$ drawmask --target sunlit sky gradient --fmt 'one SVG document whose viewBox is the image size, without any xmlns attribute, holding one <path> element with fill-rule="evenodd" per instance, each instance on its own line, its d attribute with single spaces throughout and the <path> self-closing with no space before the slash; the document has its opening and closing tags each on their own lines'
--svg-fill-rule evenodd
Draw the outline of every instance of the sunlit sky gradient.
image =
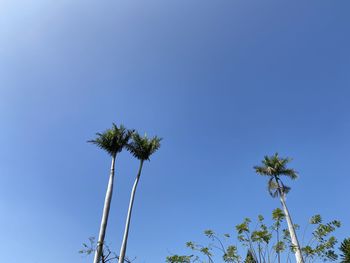
<svg viewBox="0 0 350 263">
<path fill-rule="evenodd" d="M 77 254 L 81 244 L 98 232 L 110 161 L 109 156 L 86 141 L 115 122 L 151 135 L 158 135 L 164 138 L 161 148 L 145 166 L 136 197 L 127 255 L 138 257 L 136 263 L 164 262 L 168 254 L 185 252 L 184 243 L 189 240 L 205 241 L 201 232 L 209 227 L 220 233 L 233 232 L 234 226 L 247 216 L 254 217 L 261 213 L 268 218 L 272 209 L 279 206 L 279 202 L 270 198 L 266 190 L 266 179 L 256 175 L 252 168 L 267 154 L 278 153 L 295 158 L 290 165 L 299 171 L 300 178 L 290 184 L 292 189 L 287 201 L 295 222 L 303 226 L 312 214 L 321 213 L 326 221 L 337 218 L 344 223 L 337 236 L 341 239 L 350 235 L 349 191 L 350 77 L 350 1 L 342 0 L 214 0 L 134 0 L 128 1 L 34 0 L 30 1 L 0 0 L 0 7 L 0 241 L 1 263 L 84 263 L 93 260 Z M 117 160 L 117 174 L 107 238 L 113 250 L 119 251 L 129 195 L 138 163 L 124 151 Z"/>
</svg>

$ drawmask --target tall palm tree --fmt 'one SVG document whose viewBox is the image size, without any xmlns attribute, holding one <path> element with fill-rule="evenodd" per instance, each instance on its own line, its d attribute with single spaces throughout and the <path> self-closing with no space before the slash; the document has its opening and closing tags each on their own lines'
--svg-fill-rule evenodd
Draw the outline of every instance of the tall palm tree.
<svg viewBox="0 0 350 263">
<path fill-rule="evenodd" d="M 123 126 L 121 124 L 118 128 L 113 122 L 112 128 L 108 129 L 102 133 L 96 133 L 97 137 L 94 139 L 87 142 L 97 145 L 100 148 L 106 151 L 112 158 L 110 173 L 107 189 L 105 197 L 104 205 L 98 240 L 93 263 L 99 263 L 100 261 L 103 250 L 103 246 L 107 225 L 112 196 L 114 180 L 115 168 L 115 162 L 117 154 L 126 146 L 132 134 L 132 131 L 128 130 Z"/>
<path fill-rule="evenodd" d="M 136 190 L 140 177 L 144 161 L 146 160 L 150 160 L 150 156 L 158 150 L 160 146 L 161 139 L 156 136 L 151 139 L 147 138 L 147 136 L 142 137 L 137 133 L 132 134 L 132 143 L 128 144 L 127 148 L 132 154 L 136 158 L 140 161 L 139 169 L 132 189 L 130 199 L 125 228 L 124 234 L 119 256 L 119 263 L 124 263 L 124 260 L 126 252 L 128 236 L 131 217 L 132 210 L 135 196 Z"/>
<path fill-rule="evenodd" d="M 287 164 L 292 160 L 289 158 L 280 158 L 277 153 L 272 156 L 265 156 L 262 162 L 263 166 L 254 166 L 255 172 L 261 175 L 270 177 L 268 183 L 268 190 L 271 196 L 275 198 L 275 197 L 279 196 L 286 219 L 287 222 L 292 244 L 292 247 L 295 253 L 296 261 L 298 263 L 304 263 L 304 261 L 299 243 L 297 237 L 296 233 L 289 211 L 287 207 L 285 199 L 286 195 L 290 190 L 292 188 L 285 186 L 280 177 L 285 176 L 293 180 L 298 177 L 297 172 L 293 169 L 287 168 Z"/>
</svg>

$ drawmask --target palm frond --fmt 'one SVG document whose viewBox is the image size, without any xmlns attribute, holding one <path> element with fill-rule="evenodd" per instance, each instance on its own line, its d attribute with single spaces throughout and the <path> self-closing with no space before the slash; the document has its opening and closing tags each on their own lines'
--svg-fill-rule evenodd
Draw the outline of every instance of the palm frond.
<svg viewBox="0 0 350 263">
<path fill-rule="evenodd" d="M 280 178 L 277 178 L 278 183 L 280 188 L 280 191 L 284 194 L 288 194 L 290 192 L 291 188 L 291 187 L 285 185 Z"/>
<path fill-rule="evenodd" d="M 269 166 L 254 166 L 253 168 L 255 169 L 256 173 L 257 173 L 264 176 L 269 176 L 273 175 L 273 169 Z"/>
<path fill-rule="evenodd" d="M 150 156 L 157 151 L 160 147 L 160 142 L 162 139 L 156 136 L 150 139 L 146 135 L 142 137 L 139 133 L 135 132 L 132 136 L 132 141 L 126 145 L 129 152 L 136 158 L 140 160 L 150 160 Z"/>
<path fill-rule="evenodd" d="M 289 192 L 291 188 L 287 186 L 283 185 L 283 183 L 280 178 L 280 176 L 285 176 L 293 180 L 298 177 L 298 173 L 293 169 L 287 167 L 288 163 L 293 159 L 289 158 L 285 158 L 279 157 L 278 153 L 273 154 L 275 155 L 269 156 L 264 156 L 261 166 L 254 166 L 255 172 L 260 175 L 265 176 L 269 176 L 270 178 L 268 182 L 268 189 L 271 196 L 274 197 L 278 196 L 278 186 L 280 189 L 285 195 Z"/>
<path fill-rule="evenodd" d="M 291 188 L 291 187 L 283 185 L 282 190 L 282 191 L 284 194 L 288 194 L 290 192 Z"/>
<path fill-rule="evenodd" d="M 114 123 L 112 123 L 112 128 L 108 129 L 101 133 L 96 133 L 96 138 L 92 140 L 90 140 L 87 142 L 94 144 L 98 147 L 104 150 L 109 154 L 112 156 L 116 155 L 119 152 L 125 147 L 134 131 L 128 130 L 122 125 L 118 126 Z"/>
<path fill-rule="evenodd" d="M 280 170 L 280 174 L 288 177 L 293 180 L 297 179 L 298 178 L 298 174 L 297 171 L 293 170 L 295 169 L 291 169 L 285 168 L 287 169 L 282 169 Z"/>
<path fill-rule="evenodd" d="M 339 248 L 342 253 L 341 256 L 342 260 L 341 263 L 350 263 L 350 238 L 346 238 L 348 239 L 344 239 L 344 240 L 341 244 L 340 248 Z"/>
<path fill-rule="evenodd" d="M 279 194 L 278 188 L 278 184 L 275 182 L 273 177 L 271 177 L 268 182 L 268 191 L 271 196 L 271 197 L 276 198 Z"/>
</svg>

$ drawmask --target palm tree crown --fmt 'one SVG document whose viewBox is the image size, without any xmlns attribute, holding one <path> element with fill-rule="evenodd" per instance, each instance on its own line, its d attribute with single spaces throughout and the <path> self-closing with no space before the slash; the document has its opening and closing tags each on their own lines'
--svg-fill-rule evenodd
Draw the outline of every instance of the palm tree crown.
<svg viewBox="0 0 350 263">
<path fill-rule="evenodd" d="M 147 160 L 149 160 L 150 156 L 159 149 L 160 145 L 161 138 L 160 138 L 156 136 L 151 139 L 150 139 L 145 135 L 144 137 L 140 136 L 137 132 L 132 134 L 132 142 L 127 144 L 127 148 L 134 157 L 142 161 Z"/>
<path fill-rule="evenodd" d="M 96 133 L 97 137 L 97 138 L 93 140 L 91 140 L 87 141 L 96 145 L 107 152 L 112 156 L 114 156 L 118 153 L 121 152 L 128 142 L 133 132 L 134 131 L 128 130 L 122 125 L 118 126 L 114 123 L 113 122 L 112 127 L 113 128 L 108 129 L 102 133 Z"/>
<path fill-rule="evenodd" d="M 263 176 L 269 176 L 270 178 L 268 182 L 268 189 L 271 196 L 275 197 L 282 193 L 283 194 L 288 193 L 291 188 L 283 184 L 279 176 L 285 176 L 293 180 L 297 178 L 298 176 L 297 172 L 293 169 L 287 168 L 287 164 L 292 160 L 289 158 L 280 158 L 277 152 L 272 156 L 265 156 L 262 162 L 263 166 L 254 166 L 255 172 Z"/>
</svg>

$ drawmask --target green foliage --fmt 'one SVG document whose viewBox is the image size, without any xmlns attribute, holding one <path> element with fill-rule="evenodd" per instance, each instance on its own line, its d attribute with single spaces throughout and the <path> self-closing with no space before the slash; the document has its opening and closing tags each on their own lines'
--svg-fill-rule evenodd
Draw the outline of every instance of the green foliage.
<svg viewBox="0 0 350 263">
<path fill-rule="evenodd" d="M 240 258 L 237 252 L 237 247 L 231 245 L 229 246 L 228 246 L 223 256 L 224 263 L 225 262 L 239 262 Z"/>
<path fill-rule="evenodd" d="M 245 218 L 243 222 L 240 224 L 236 225 L 236 229 L 238 233 L 239 234 L 248 233 L 250 232 L 249 227 L 249 225 L 251 221 L 249 218 Z"/>
<path fill-rule="evenodd" d="M 122 151 L 122 150 L 127 144 L 133 132 L 134 131 L 128 130 L 122 125 L 118 127 L 117 125 L 113 123 L 112 128 L 108 129 L 102 133 L 96 133 L 97 137 L 97 138 L 93 140 L 89 140 L 88 142 L 96 145 L 100 148 L 104 150 L 109 154 L 112 156 L 114 156 L 118 153 Z"/>
<path fill-rule="evenodd" d="M 190 241 L 186 243 L 187 248 L 188 248 L 195 254 L 187 255 L 173 255 L 166 258 L 167 262 L 175 263 L 176 262 L 202 262 L 200 263 L 210 262 L 210 263 L 214 262 L 213 256 L 214 254 L 214 250 L 218 251 L 222 254 L 222 258 L 223 262 L 237 262 L 235 263 L 241 262 L 241 258 L 238 254 L 238 250 L 237 247 L 231 244 L 226 246 L 223 241 L 218 237 L 214 231 L 210 230 L 205 230 L 204 235 L 208 237 L 213 243 L 211 243 L 205 246 Z M 225 234 L 224 237 L 229 239 L 230 235 L 229 234 Z"/>
<path fill-rule="evenodd" d="M 191 263 L 191 257 L 193 256 L 186 256 L 172 255 L 174 256 L 169 256 L 166 258 L 166 262 L 169 263 Z"/>
<path fill-rule="evenodd" d="M 341 244 L 340 248 L 339 248 L 342 254 L 341 255 L 341 263 L 350 263 L 350 238 L 347 238 L 346 240 L 345 238 Z"/>
<path fill-rule="evenodd" d="M 273 210 L 272 213 L 272 219 L 276 221 L 280 222 L 286 217 L 283 212 L 282 209 L 278 208 L 277 208 Z"/>
<path fill-rule="evenodd" d="M 117 263 L 118 259 L 119 259 L 118 255 L 110 250 L 109 246 L 105 244 L 103 246 L 102 254 L 99 262 L 102 263 Z M 80 251 L 79 249 L 79 254 L 82 254 L 88 256 L 94 254 L 94 253 L 96 250 L 95 238 L 93 237 L 91 237 L 87 240 L 89 240 L 89 243 L 83 243 L 83 247 Z M 127 258 L 125 261 L 126 263 L 130 263 L 134 260 L 131 260 Z"/>
<path fill-rule="evenodd" d="M 280 256 L 283 251 L 285 251 L 286 247 L 285 242 L 281 241 L 280 238 L 280 228 L 282 223 L 285 218 L 285 214 L 284 213 L 280 208 L 275 208 L 272 213 L 273 224 L 271 228 L 271 229 L 275 231 L 276 237 L 276 241 L 275 245 L 272 246 L 273 251 L 277 254 L 278 260 L 279 263 L 280 261 Z"/>
<path fill-rule="evenodd" d="M 331 235 L 335 230 L 341 226 L 340 221 L 334 220 L 325 224 L 322 223 L 322 217 L 319 215 L 313 215 L 309 221 L 311 225 L 316 226 L 312 233 L 312 237 L 306 246 L 302 248 L 302 251 L 306 260 L 309 259 L 311 260 L 315 258 L 319 258 L 325 261 L 327 260 L 332 261 L 336 260 L 338 257 L 334 250 L 335 245 L 337 241 L 335 237 Z"/>
<path fill-rule="evenodd" d="M 244 262 L 245 263 L 258 263 L 254 258 L 252 253 L 250 249 L 247 251 L 247 253 L 246 258 Z"/>
<path fill-rule="evenodd" d="M 289 253 L 294 251 L 296 247 L 293 247 L 288 229 L 284 228 L 285 224 L 285 215 L 281 209 L 275 209 L 272 213 L 273 222 L 270 226 L 265 224 L 263 216 L 259 215 L 256 221 L 257 223 L 253 225 L 251 219 L 245 218 L 242 223 L 235 225 L 236 235 L 228 234 L 223 235 L 224 239 L 222 241 L 214 231 L 209 229 L 204 231 L 204 235 L 209 238 L 211 242 L 207 245 L 202 245 L 192 242 L 187 242 L 186 246 L 191 250 L 192 255 L 184 255 L 180 258 L 188 259 L 188 262 L 211 263 L 218 259 L 218 254 L 215 258 L 215 254 L 219 253 L 222 260 L 219 261 L 238 263 L 247 262 L 256 263 L 260 262 L 269 263 L 275 262 L 276 258 L 283 256 L 281 263 L 287 258 Z M 308 244 L 301 249 L 304 256 L 305 262 L 314 262 L 318 260 L 329 261 L 333 261 L 337 259 L 334 247 L 337 241 L 334 236 L 330 235 L 340 226 L 340 221 L 334 220 L 323 224 L 322 219 L 320 215 L 316 215 L 311 218 L 309 222 L 314 228 L 311 233 L 312 238 Z M 229 242 L 235 244 L 238 241 L 241 245 L 237 246 L 225 243 Z M 346 245 L 350 246 L 350 239 L 343 245 L 345 250 Z M 243 261 L 241 255 L 247 253 Z M 300 228 L 295 223 L 295 229 Z M 244 252 L 238 250 L 239 246 Z M 231 239 L 236 237 L 236 241 Z M 285 249 L 289 246 L 290 250 Z M 350 253 L 348 251 L 348 258 Z"/>
<path fill-rule="evenodd" d="M 212 247 L 210 246 L 204 246 L 196 244 L 193 242 L 187 242 L 186 245 L 189 248 L 194 251 L 201 252 L 199 253 L 209 258 L 209 261 L 211 261 L 212 253 Z"/>
<path fill-rule="evenodd" d="M 95 239 L 94 237 L 90 237 L 88 238 L 89 240 L 89 244 L 85 243 L 83 243 L 83 249 L 79 250 L 79 253 L 82 254 L 90 255 L 91 254 L 95 251 L 94 247 Z"/>
<path fill-rule="evenodd" d="M 272 237 L 272 235 L 270 231 L 266 225 L 264 223 L 264 217 L 261 215 L 259 215 L 258 218 L 259 225 L 259 229 L 254 230 L 251 235 L 250 238 L 252 242 L 257 242 L 258 244 L 263 243 L 268 244 L 270 241 Z"/>
<path fill-rule="evenodd" d="M 280 227 L 281 223 L 285 218 L 285 214 L 284 213 L 280 208 L 277 208 L 273 210 L 272 214 L 272 218 L 274 221 L 274 225 L 273 225 L 275 230 L 276 230 Z"/>
<path fill-rule="evenodd" d="M 262 225 L 260 229 L 260 230 L 252 232 L 251 238 L 253 242 L 257 242 L 261 243 L 263 242 L 267 244 L 268 244 L 272 236 L 272 234 L 270 233 L 265 225 Z"/>
<path fill-rule="evenodd" d="M 275 155 L 268 157 L 270 156 L 265 156 L 263 161 L 262 162 L 263 166 L 255 166 L 254 168 L 256 171 L 258 173 L 265 176 L 279 176 L 283 175 L 288 177 L 292 179 L 296 179 L 297 177 L 297 173 L 294 169 L 290 169 L 286 167 L 287 165 L 292 159 L 288 158 L 280 158 L 276 152 Z"/>
<path fill-rule="evenodd" d="M 209 229 L 210 230 L 205 230 L 204 233 L 207 237 L 212 238 L 213 237 L 215 233 L 211 230 Z"/>
<path fill-rule="evenodd" d="M 312 216 L 309 222 L 311 223 L 309 224 L 320 224 L 322 221 L 322 219 L 320 215 L 318 214 L 313 216 Z"/>
<path fill-rule="evenodd" d="M 136 158 L 143 161 L 145 160 L 149 160 L 150 156 L 159 149 L 160 145 L 161 138 L 160 138 L 156 136 L 150 139 L 145 135 L 144 137 L 140 136 L 137 132 L 132 134 L 132 141 L 126 146 L 129 152 Z"/>
<path fill-rule="evenodd" d="M 280 253 L 284 251 L 285 251 L 286 247 L 285 243 L 282 241 L 278 241 L 273 247 L 273 248 L 276 253 Z"/>
<path fill-rule="evenodd" d="M 297 172 L 293 169 L 287 168 L 287 164 L 292 160 L 289 158 L 280 158 L 277 152 L 274 156 L 265 156 L 262 162 L 262 166 L 254 166 L 255 172 L 263 176 L 266 176 L 270 177 L 268 184 L 268 191 L 272 197 L 277 197 L 280 193 L 287 194 L 291 188 L 283 184 L 282 180 L 280 178 L 281 176 L 285 176 L 293 180 L 297 178 L 298 176 Z"/>
</svg>

